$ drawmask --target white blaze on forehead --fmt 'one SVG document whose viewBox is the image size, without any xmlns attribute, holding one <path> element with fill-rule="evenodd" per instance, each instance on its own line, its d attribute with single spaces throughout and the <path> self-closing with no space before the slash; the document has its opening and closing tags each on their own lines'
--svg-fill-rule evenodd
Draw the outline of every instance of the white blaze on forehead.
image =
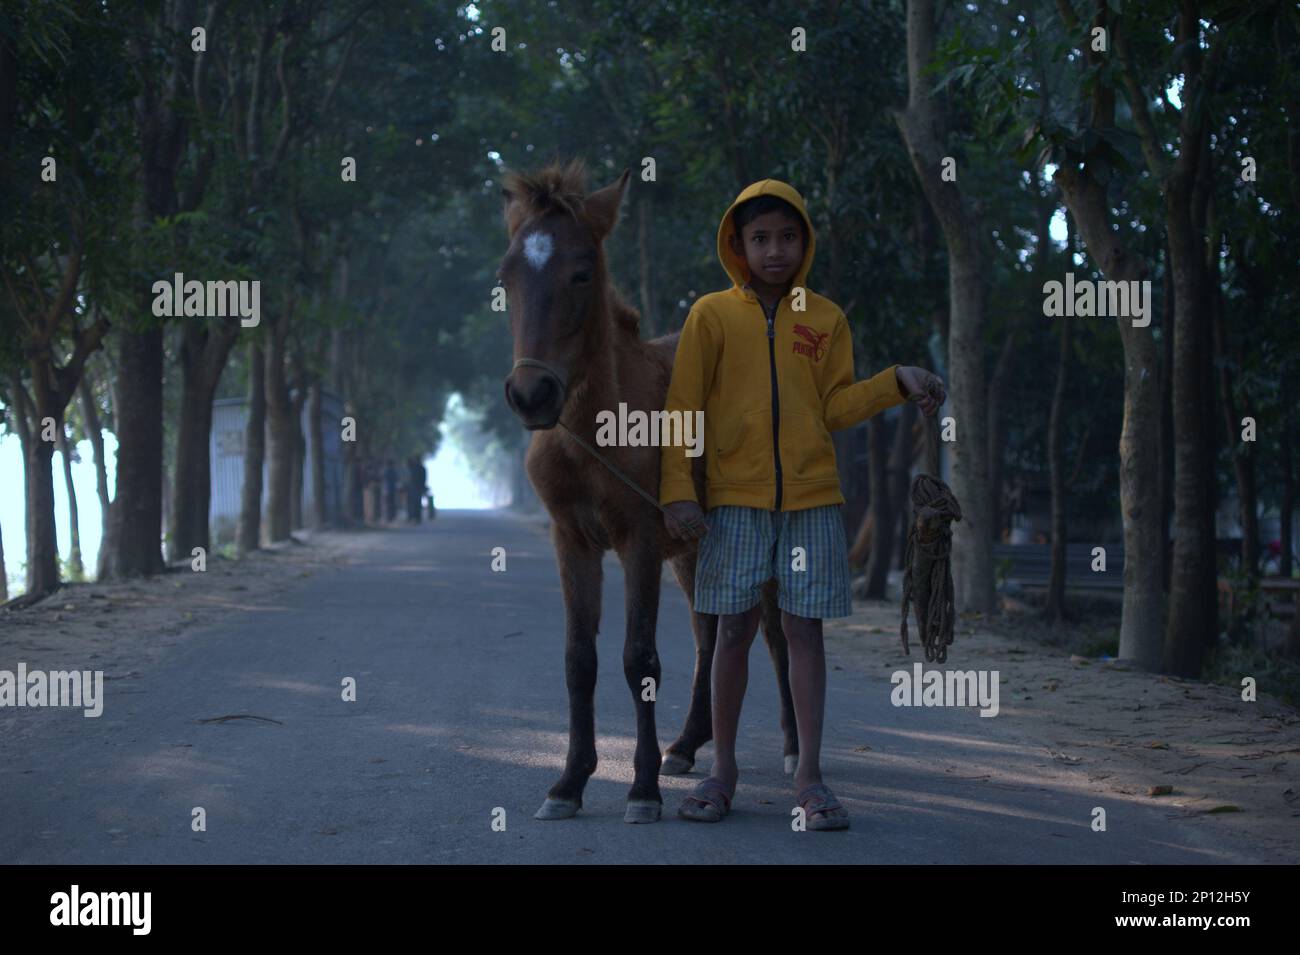
<svg viewBox="0 0 1300 955">
<path fill-rule="evenodd" d="M 548 233 L 540 232 L 534 232 L 526 237 L 524 244 L 524 254 L 530 264 L 534 269 L 541 270 L 545 265 L 553 253 L 553 239 Z"/>
</svg>

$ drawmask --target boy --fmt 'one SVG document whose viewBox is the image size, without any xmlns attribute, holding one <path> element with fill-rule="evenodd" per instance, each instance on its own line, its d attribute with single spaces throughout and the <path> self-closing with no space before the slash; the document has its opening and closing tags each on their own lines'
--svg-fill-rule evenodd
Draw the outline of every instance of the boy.
<svg viewBox="0 0 1300 955">
<path fill-rule="evenodd" d="M 815 233 L 799 192 L 784 182 L 768 179 L 747 186 L 727 210 L 718 231 L 716 248 L 733 287 L 700 297 L 690 311 L 678 345 L 665 411 L 704 411 L 708 515 L 698 556 L 694 610 L 721 616 L 711 678 L 715 760 L 711 776 L 699 784 L 678 812 L 687 819 L 716 822 L 729 812 L 736 785 L 735 738 L 746 684 L 748 655 L 760 618 L 760 586 L 774 575 L 778 580 L 782 627 L 787 638 L 800 753 L 794 784 L 810 829 L 845 829 L 849 815 L 822 781 L 819 764 L 825 689 L 822 618 L 851 615 L 846 539 L 840 512 L 843 502 L 830 431 L 845 428 L 908 399 L 917 401 L 926 415 L 933 415 L 946 398 L 940 379 L 921 368 L 894 366 L 865 381 L 855 382 L 851 333 L 838 306 L 803 286 L 815 253 Z M 660 492 L 668 532 L 678 539 L 690 535 L 702 518 L 684 448 L 669 446 L 662 452 Z"/>
</svg>

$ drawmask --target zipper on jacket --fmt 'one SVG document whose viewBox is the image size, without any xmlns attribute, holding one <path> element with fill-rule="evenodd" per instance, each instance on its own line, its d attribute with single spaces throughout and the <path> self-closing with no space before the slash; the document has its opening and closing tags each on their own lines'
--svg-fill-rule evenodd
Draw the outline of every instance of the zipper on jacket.
<svg viewBox="0 0 1300 955">
<path fill-rule="evenodd" d="M 779 398 L 775 360 L 774 337 L 774 316 L 779 307 L 779 302 L 772 312 L 767 314 L 767 334 L 769 345 L 771 380 L 773 436 L 773 444 L 776 488 L 774 510 L 780 511 L 782 498 L 782 474 L 779 453 Z M 764 303 L 763 308 L 767 311 Z"/>
</svg>

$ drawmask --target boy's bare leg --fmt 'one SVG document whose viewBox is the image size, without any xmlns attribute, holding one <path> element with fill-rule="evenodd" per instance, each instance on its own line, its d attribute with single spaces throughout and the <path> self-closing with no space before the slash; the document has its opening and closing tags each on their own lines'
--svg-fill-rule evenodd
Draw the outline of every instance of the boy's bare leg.
<svg viewBox="0 0 1300 955">
<path fill-rule="evenodd" d="M 799 759 L 794 781 L 798 791 L 822 781 L 819 762 L 823 728 L 826 676 L 822 622 L 821 618 L 808 618 L 790 614 L 781 610 L 781 622 L 787 640 L 790 665 L 789 679 L 796 718 L 799 743 Z"/>
<path fill-rule="evenodd" d="M 741 709 L 747 685 L 749 652 L 761 617 L 761 604 L 742 613 L 720 615 L 711 677 L 712 685 L 712 722 L 715 757 L 710 775 L 721 781 L 733 795 L 739 774 L 735 756 L 735 746 Z"/>
</svg>

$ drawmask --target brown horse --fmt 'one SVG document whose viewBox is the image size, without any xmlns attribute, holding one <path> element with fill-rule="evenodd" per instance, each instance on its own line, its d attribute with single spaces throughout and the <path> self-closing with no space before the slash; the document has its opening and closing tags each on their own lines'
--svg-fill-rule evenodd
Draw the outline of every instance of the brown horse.
<svg viewBox="0 0 1300 955">
<path fill-rule="evenodd" d="M 645 342 L 639 337 L 639 313 L 621 300 L 608 272 L 602 244 L 615 227 L 630 173 L 625 170 L 617 182 L 587 195 L 583 162 L 574 159 L 565 165 L 553 163 L 534 175 L 508 173 L 502 190 L 510 246 L 500 265 L 497 279 L 507 292 L 515 365 L 505 381 L 505 399 L 527 429 L 537 431 L 526 455 L 526 473 L 550 515 L 566 613 L 566 679 L 569 696 L 569 743 L 565 770 L 534 817 L 544 819 L 570 818 L 581 808 L 584 789 L 597 764 L 594 723 L 594 693 L 597 671 L 596 639 L 601 617 L 603 553 L 613 548 L 624 570 L 626 634 L 623 653 L 624 674 L 636 709 L 637 743 L 625 822 L 657 822 L 663 806 L 657 776 L 689 772 L 698 747 L 712 738 L 710 679 L 718 616 L 693 612 L 697 544 L 669 536 L 660 511 L 626 485 L 560 427 L 559 421 L 595 448 L 599 411 L 663 411 L 680 332 Z M 655 701 L 661 674 L 655 639 L 663 560 L 669 560 L 691 607 L 697 651 L 689 712 L 682 732 L 661 761 L 655 721 Z M 762 627 L 779 679 L 786 773 L 796 769 L 798 743 L 788 676 L 788 659 L 773 579 L 762 589 Z M 597 451 L 657 500 L 660 470 L 660 446 L 600 446 Z M 695 460 L 694 478 L 699 501 L 705 505 L 703 455 Z"/>
</svg>

